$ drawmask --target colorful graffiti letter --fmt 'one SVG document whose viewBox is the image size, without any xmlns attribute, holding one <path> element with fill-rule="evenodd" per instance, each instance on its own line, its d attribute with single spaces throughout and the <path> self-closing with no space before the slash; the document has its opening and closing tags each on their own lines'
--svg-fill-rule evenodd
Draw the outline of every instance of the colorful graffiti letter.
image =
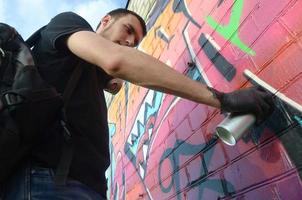
<svg viewBox="0 0 302 200">
<path fill-rule="evenodd" d="M 207 17 L 207 21 L 212 28 L 222 35 L 225 39 L 230 41 L 230 42 L 238 47 L 243 51 L 255 57 L 256 53 L 242 42 L 238 35 L 238 30 L 240 23 L 240 18 L 242 13 L 243 7 L 243 0 L 237 0 L 234 4 L 232 10 L 231 16 L 230 18 L 230 22 L 227 26 L 223 26 L 219 24 L 210 16 Z"/>
</svg>

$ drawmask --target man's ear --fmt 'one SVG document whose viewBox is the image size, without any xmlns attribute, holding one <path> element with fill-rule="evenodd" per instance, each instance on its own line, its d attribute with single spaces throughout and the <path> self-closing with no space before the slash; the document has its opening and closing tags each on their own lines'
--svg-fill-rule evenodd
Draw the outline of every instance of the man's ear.
<svg viewBox="0 0 302 200">
<path fill-rule="evenodd" d="M 112 18 L 110 15 L 106 15 L 102 18 L 101 22 L 101 26 L 106 27 Z"/>
<path fill-rule="evenodd" d="M 101 20 L 100 24 L 97 29 L 96 32 L 97 33 L 101 33 L 103 29 L 104 30 L 106 28 L 112 19 L 113 18 L 109 15 L 105 15 L 107 16 L 104 16 Z"/>
</svg>

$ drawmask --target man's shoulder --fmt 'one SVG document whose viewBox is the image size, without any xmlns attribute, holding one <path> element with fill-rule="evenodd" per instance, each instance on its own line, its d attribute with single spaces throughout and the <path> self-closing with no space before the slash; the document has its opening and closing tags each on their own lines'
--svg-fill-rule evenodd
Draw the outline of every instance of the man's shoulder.
<svg viewBox="0 0 302 200">
<path fill-rule="evenodd" d="M 67 12 L 62 12 L 56 15 L 53 19 L 55 18 L 62 17 L 72 17 L 85 19 L 83 18 L 79 15 L 73 12 L 69 11 Z"/>
<path fill-rule="evenodd" d="M 41 38 L 44 42 L 44 46 L 48 47 L 54 50 L 65 49 L 66 44 L 65 43 L 67 37 L 72 34 L 79 31 L 93 31 L 93 30 L 89 23 L 83 18 L 77 14 L 72 12 L 64 12 L 59 14 L 52 18 L 50 22 L 49 22 L 41 32 Z M 65 48 L 60 48 L 63 47 Z"/>
<path fill-rule="evenodd" d="M 67 12 L 63 12 L 58 14 L 50 20 L 52 21 L 50 22 L 54 22 L 61 21 L 68 22 L 72 24 L 76 22 L 76 21 L 81 22 L 86 25 L 90 26 L 89 24 L 84 18 L 77 14 L 73 12 L 69 12 L 71 11 Z"/>
</svg>

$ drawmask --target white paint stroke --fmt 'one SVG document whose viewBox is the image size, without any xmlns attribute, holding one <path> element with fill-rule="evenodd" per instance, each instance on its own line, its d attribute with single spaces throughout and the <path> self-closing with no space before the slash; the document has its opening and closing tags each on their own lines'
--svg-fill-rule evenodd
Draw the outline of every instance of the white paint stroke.
<svg viewBox="0 0 302 200">
<path fill-rule="evenodd" d="M 288 104 L 301 112 L 302 112 L 302 106 L 282 93 L 264 81 L 262 80 L 250 71 L 251 70 L 246 69 L 245 71 L 244 69 L 244 75 L 251 79 L 264 88 L 275 95 L 277 97 Z"/>
<path fill-rule="evenodd" d="M 212 87 L 212 85 L 203 69 L 200 62 L 199 61 L 195 53 L 191 43 L 190 44 L 190 40 L 189 35 L 187 30 L 188 26 L 187 26 L 184 31 L 184 38 L 187 44 L 187 46 L 189 50 L 192 60 L 194 61 L 200 72 L 207 86 Z"/>
<path fill-rule="evenodd" d="M 221 48 L 218 43 L 214 40 L 215 39 L 208 34 L 205 34 L 206 39 L 207 39 L 218 52 L 219 50 L 220 52 Z"/>
</svg>

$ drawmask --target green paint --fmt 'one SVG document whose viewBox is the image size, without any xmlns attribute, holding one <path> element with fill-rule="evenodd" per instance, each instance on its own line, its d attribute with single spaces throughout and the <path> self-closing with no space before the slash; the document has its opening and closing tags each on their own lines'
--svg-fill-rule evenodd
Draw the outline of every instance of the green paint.
<svg viewBox="0 0 302 200">
<path fill-rule="evenodd" d="M 212 28 L 216 29 L 216 31 L 222 35 L 225 39 L 230 41 L 230 42 L 238 47 L 243 51 L 251 55 L 255 56 L 257 54 L 256 53 L 242 42 L 238 35 L 238 30 L 240 23 L 240 18 L 242 14 L 243 8 L 244 0 L 236 0 L 236 1 L 233 6 L 229 24 L 225 26 L 223 26 L 219 24 L 210 16 L 207 17 L 207 21 Z"/>
</svg>

